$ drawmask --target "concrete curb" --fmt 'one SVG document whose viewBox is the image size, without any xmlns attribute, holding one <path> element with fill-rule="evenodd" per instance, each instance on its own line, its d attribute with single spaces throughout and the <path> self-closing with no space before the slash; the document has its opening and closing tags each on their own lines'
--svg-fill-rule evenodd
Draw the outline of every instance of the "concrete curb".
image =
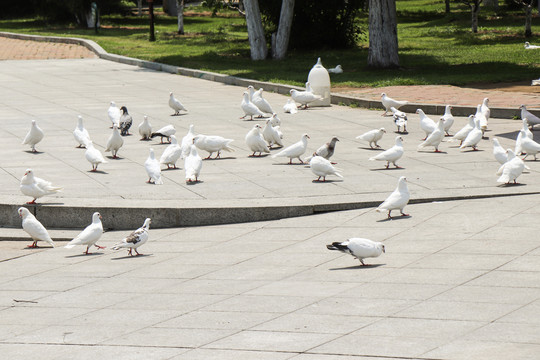
<svg viewBox="0 0 540 360">
<path fill-rule="evenodd" d="M 248 79 L 231 76 L 217 73 L 203 71 L 181 67 L 149 61 L 118 55 L 108 53 L 94 41 L 81 38 L 77 38 L 31 35 L 21 34 L 6 32 L 0 32 L 0 36 L 16 39 L 27 40 L 76 44 L 84 46 L 103 59 L 164 72 L 203 79 L 211 81 L 223 83 L 229 85 L 242 86 L 246 87 L 252 85 L 257 88 L 262 88 L 268 92 L 273 92 L 281 94 L 288 94 L 291 89 L 303 90 L 303 88 L 284 84 L 279 84 Z M 364 99 L 347 95 L 331 93 L 331 103 L 335 105 L 353 105 L 364 108 L 371 109 L 384 109 L 381 102 L 368 99 Z M 426 114 L 435 115 L 440 115 L 444 114 L 446 104 L 431 104 L 411 103 L 401 108 L 404 112 L 413 113 L 419 108 L 422 108 Z M 510 119 L 516 116 L 519 118 L 521 113 L 519 109 L 511 108 L 491 108 L 491 117 L 496 118 L 505 118 Z M 452 113 L 456 116 L 467 116 L 476 113 L 476 107 L 453 105 Z M 528 110 L 532 113 L 540 117 L 540 111 Z"/>
</svg>

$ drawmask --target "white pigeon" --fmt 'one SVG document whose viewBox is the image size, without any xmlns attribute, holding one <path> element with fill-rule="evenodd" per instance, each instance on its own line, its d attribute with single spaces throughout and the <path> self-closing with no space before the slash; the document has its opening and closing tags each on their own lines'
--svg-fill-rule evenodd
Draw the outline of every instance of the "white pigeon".
<svg viewBox="0 0 540 360">
<path fill-rule="evenodd" d="M 151 138 L 153 138 L 158 136 L 162 137 L 160 143 L 163 143 L 163 138 L 167 138 L 167 139 L 170 144 L 170 136 L 175 134 L 176 130 L 173 125 L 167 125 L 154 132 L 151 134 Z"/>
<path fill-rule="evenodd" d="M 330 161 L 320 156 L 313 156 L 310 161 L 310 168 L 313 173 L 319 177 L 314 181 L 319 181 L 322 176 L 323 182 L 327 181 L 324 179 L 329 175 L 335 175 L 343 179 L 343 177 L 338 171 L 331 163 Z"/>
<path fill-rule="evenodd" d="M 179 100 L 175 98 L 173 93 L 171 91 L 170 93 L 168 105 L 176 112 L 172 115 L 179 115 L 181 110 L 184 111 L 188 111 L 182 104 Z"/>
<path fill-rule="evenodd" d="M 113 159 L 117 159 L 117 153 L 119 149 L 123 146 L 124 142 L 124 141 L 121 135 L 117 126 L 113 124 L 113 128 L 112 133 L 109 138 L 106 144 L 106 147 L 105 152 L 112 152 L 112 157 Z"/>
<path fill-rule="evenodd" d="M 89 225 L 78 235 L 65 246 L 65 248 L 72 248 L 77 245 L 86 245 L 87 247 L 85 254 L 89 254 L 89 249 L 92 245 L 100 249 L 106 248 L 98 245 L 96 243 L 100 238 L 103 234 L 102 217 L 99 212 L 94 212 L 92 216 L 92 223 Z"/>
<path fill-rule="evenodd" d="M 396 124 L 398 133 L 407 133 L 406 127 L 407 125 L 408 120 L 407 118 L 407 114 L 393 107 L 390 108 L 393 114 L 394 123 Z M 401 128 L 404 130 L 400 131 L 400 129 Z"/>
<path fill-rule="evenodd" d="M 22 227 L 25 232 L 33 239 L 33 243 L 27 247 L 32 248 L 37 248 L 37 241 L 44 241 L 51 245 L 54 249 L 55 246 L 54 243 L 46 229 L 35 217 L 28 209 L 24 207 L 20 207 L 18 210 L 18 214 L 22 219 Z"/>
<path fill-rule="evenodd" d="M 426 136 L 423 140 L 426 140 L 429 134 L 430 134 L 435 130 L 437 126 L 435 122 L 430 118 L 426 115 L 422 109 L 417 109 L 416 112 L 420 117 L 420 125 L 421 129 L 425 132 Z"/>
<path fill-rule="evenodd" d="M 507 157 L 507 152 L 500 144 L 497 138 L 493 138 L 493 154 L 495 158 L 501 165 L 507 162 L 508 158 Z"/>
<path fill-rule="evenodd" d="M 250 157 L 255 157 L 257 152 L 260 154 L 257 156 L 262 156 L 262 152 L 271 153 L 263 137 L 260 132 L 261 128 L 259 124 L 255 124 L 253 128 L 246 134 L 245 139 L 246 144 L 253 153 Z"/>
<path fill-rule="evenodd" d="M 480 121 L 477 119 L 474 120 L 475 124 L 475 128 L 472 129 L 467 136 L 463 141 L 460 147 L 460 149 L 462 149 L 468 147 L 472 147 L 474 151 L 478 150 L 477 147 L 478 143 L 482 140 L 483 136 L 481 135 L 483 135 L 482 131 L 480 127 Z"/>
<path fill-rule="evenodd" d="M 129 114 L 126 106 L 122 106 L 120 109 L 122 112 L 119 122 L 119 129 L 122 136 L 124 136 L 131 135 L 128 130 L 132 127 L 133 120 L 132 116 Z"/>
<path fill-rule="evenodd" d="M 481 106 L 481 111 L 484 115 L 486 117 L 487 121 L 489 121 L 491 112 L 489 106 L 489 98 L 484 98 L 482 103 Z"/>
<path fill-rule="evenodd" d="M 271 149 L 273 145 L 276 145 L 280 147 L 283 147 L 282 139 L 282 135 L 280 131 L 273 126 L 272 127 L 271 121 L 269 118 L 266 122 L 265 126 L 262 131 L 262 135 L 264 139 L 268 144 L 269 149 Z"/>
<path fill-rule="evenodd" d="M 334 136 L 330 141 L 324 144 L 317 149 L 313 154 L 313 155 L 305 159 L 307 161 L 305 162 L 310 162 L 313 157 L 318 156 L 322 157 L 327 160 L 330 160 L 330 157 L 333 156 L 335 150 L 336 142 L 340 140 L 338 138 Z M 331 163 L 334 164 L 336 163 Z"/>
<path fill-rule="evenodd" d="M 217 152 L 216 159 L 220 157 L 221 151 L 233 152 L 235 150 L 229 146 L 235 140 L 231 139 L 227 139 L 220 136 L 209 136 L 200 134 L 193 137 L 193 142 L 198 149 L 206 151 L 209 153 L 208 157 L 205 159 L 210 159 L 211 155 L 215 152 Z"/>
<path fill-rule="evenodd" d="M 401 216 L 410 216 L 402 211 L 407 204 L 410 198 L 410 195 L 405 177 L 401 176 L 398 181 L 398 185 L 394 191 L 375 211 L 380 212 L 388 211 L 388 219 L 391 219 L 391 210 L 400 210 Z"/>
<path fill-rule="evenodd" d="M 536 125 L 540 124 L 540 118 L 533 114 L 527 110 L 525 105 L 521 104 L 519 108 L 521 109 L 521 119 L 527 119 L 528 124 L 531 128 L 535 125 Z"/>
<path fill-rule="evenodd" d="M 103 163 L 107 163 L 100 151 L 96 148 L 94 146 L 92 141 L 89 141 L 87 144 L 85 153 L 85 157 L 87 161 L 91 163 L 92 167 L 92 172 L 98 171 L 97 170 L 97 168 L 99 164 Z"/>
<path fill-rule="evenodd" d="M 419 145 L 418 146 L 418 150 L 419 150 L 425 147 L 432 146 L 435 148 L 435 152 L 441 152 L 438 148 L 443 139 L 445 135 L 444 128 L 444 121 L 441 117 L 438 122 L 437 127 L 426 139 L 426 140 Z"/>
<path fill-rule="evenodd" d="M 146 115 L 143 117 L 143 121 L 139 124 L 138 129 L 139 133 L 141 137 L 141 140 L 149 140 L 151 139 L 152 131 L 152 127 L 148 120 L 148 118 Z"/>
<path fill-rule="evenodd" d="M 528 126 L 527 119 L 522 120 L 523 124 L 522 131 L 519 131 L 517 136 L 516 141 L 514 152 L 517 156 L 523 153 L 522 148 L 522 140 L 523 134 L 530 139 L 533 139 L 533 135 L 531 131 L 529 130 Z"/>
<path fill-rule="evenodd" d="M 477 105 L 477 110 L 474 116 L 475 116 L 475 119 L 478 120 L 479 124 L 479 126 L 482 132 L 482 136 L 484 136 L 484 134 L 487 129 L 488 124 L 488 120 L 485 115 L 482 111 L 482 104 L 478 104 L 480 105 Z"/>
<path fill-rule="evenodd" d="M 155 157 L 154 151 L 151 147 L 149 150 L 149 156 L 144 164 L 146 172 L 147 172 L 149 179 L 146 183 L 152 183 L 158 185 L 162 185 L 163 181 L 161 175 L 161 170 L 159 161 Z"/>
<path fill-rule="evenodd" d="M 262 117 L 264 117 L 264 113 L 253 103 L 250 101 L 248 92 L 244 92 L 243 94 L 243 98 L 241 103 L 241 107 L 245 115 L 239 118 L 243 119 L 248 116 L 250 117 L 250 120 L 253 120 L 253 116 Z"/>
<path fill-rule="evenodd" d="M 308 134 L 303 134 L 301 140 L 295 143 L 280 151 L 279 153 L 272 155 L 272 158 L 281 157 L 287 157 L 290 159 L 289 164 L 292 164 L 292 158 L 298 158 L 301 163 L 304 163 L 300 157 L 306 152 L 307 148 L 308 139 L 310 138 Z"/>
<path fill-rule="evenodd" d="M 192 123 L 189 127 L 188 133 L 183 137 L 181 143 L 181 147 L 182 151 L 181 156 L 183 159 L 188 155 L 190 151 L 190 147 L 193 143 L 193 139 L 195 135 L 194 129 L 194 125 Z"/>
<path fill-rule="evenodd" d="M 497 180 L 497 182 L 509 184 L 512 181 L 517 184 L 516 179 L 521 175 L 523 171 L 526 167 L 523 161 L 518 157 L 514 153 L 511 149 L 507 149 L 507 156 L 508 160 L 500 167 L 496 175 L 501 175 Z"/>
<path fill-rule="evenodd" d="M 82 148 L 86 146 L 89 140 L 90 142 L 90 137 L 88 131 L 84 128 L 82 115 L 81 117 L 79 114 L 77 125 L 73 133 L 75 139 L 79 144 L 78 148 Z"/>
<path fill-rule="evenodd" d="M 448 132 L 454 123 L 454 118 L 451 112 L 452 108 L 452 106 L 450 105 L 446 105 L 445 109 L 445 113 L 443 114 L 442 118 L 444 122 L 444 130 L 447 136 L 450 136 L 449 132 Z"/>
<path fill-rule="evenodd" d="M 460 142 L 460 147 L 466 138 L 469 133 L 473 130 L 475 126 L 474 121 L 474 115 L 470 115 L 468 119 L 468 123 L 461 129 L 456 133 L 454 135 L 450 140 L 450 141 L 459 140 Z"/>
<path fill-rule="evenodd" d="M 291 89 L 290 92 L 292 98 L 296 103 L 300 103 L 303 108 L 303 109 L 307 109 L 309 103 L 319 100 L 322 100 L 322 96 L 313 94 L 310 90 L 306 89 L 306 91 L 299 91 L 295 89 Z M 307 83 L 308 85 L 309 87 L 309 83 Z"/>
<path fill-rule="evenodd" d="M 22 178 L 20 184 L 20 191 L 25 195 L 29 196 L 34 199 L 26 204 L 35 204 L 35 201 L 39 198 L 59 192 L 62 190 L 62 187 L 53 186 L 51 182 L 47 181 L 35 176 L 32 169 L 27 169 L 24 176 Z"/>
<path fill-rule="evenodd" d="M 343 70 L 341 65 L 337 65 L 333 68 L 329 68 L 327 71 L 330 73 L 333 73 L 338 74 L 343 73 Z"/>
<path fill-rule="evenodd" d="M 31 146 L 31 151 L 35 153 L 37 152 L 35 148 L 35 145 L 40 142 L 43 138 L 44 137 L 44 133 L 42 129 L 38 126 L 36 120 L 32 120 L 31 123 L 31 127 L 24 139 L 22 143 L 22 144 L 26 144 Z"/>
<path fill-rule="evenodd" d="M 529 138 L 528 138 L 523 130 L 521 130 L 521 151 L 525 153 L 526 153 L 526 155 L 523 159 L 523 160 L 530 155 L 533 155 L 535 161 L 537 160 L 537 156 L 536 155 L 540 150 L 540 144 Z"/>
<path fill-rule="evenodd" d="M 291 98 L 290 97 L 287 101 L 287 102 L 283 107 L 284 112 L 287 113 L 294 114 L 298 112 L 297 107 L 295 101 Z"/>
<path fill-rule="evenodd" d="M 189 151 L 188 155 L 184 158 L 184 166 L 186 183 L 198 182 L 198 180 L 203 163 L 201 158 L 198 154 L 196 146 L 192 144 L 188 147 Z"/>
<path fill-rule="evenodd" d="M 273 113 L 270 119 L 270 122 L 273 127 L 279 126 L 281 125 L 281 121 L 278 117 L 276 113 Z"/>
<path fill-rule="evenodd" d="M 182 155 L 182 148 L 179 144 L 175 136 L 171 134 L 171 144 L 167 146 L 167 147 L 163 152 L 160 158 L 160 164 L 167 165 L 167 169 L 171 169 L 171 165 L 176 170 L 176 163 Z"/>
<path fill-rule="evenodd" d="M 146 218 L 143 224 L 143 226 L 134 231 L 121 241 L 113 246 L 111 250 L 118 250 L 123 248 L 127 248 L 129 256 L 133 256 L 132 251 L 134 250 L 137 255 L 135 256 L 144 255 L 137 251 L 137 248 L 141 246 L 146 243 L 149 237 L 149 230 L 151 222 L 151 218 Z"/>
<path fill-rule="evenodd" d="M 363 266 L 368 266 L 362 261 L 366 258 L 377 257 L 385 252 L 385 245 L 382 243 L 363 238 L 351 238 L 347 240 L 342 242 L 333 242 L 331 245 L 327 245 L 327 249 L 332 250 L 337 250 L 351 255 L 355 258 L 359 260 Z"/>
<path fill-rule="evenodd" d="M 377 129 L 371 130 L 363 134 L 356 137 L 356 139 L 359 139 L 368 142 L 370 147 L 373 149 L 375 144 L 375 148 L 380 148 L 380 147 L 377 143 L 382 137 L 385 132 L 386 134 L 386 130 L 383 128 L 379 128 L 381 129 Z"/>
<path fill-rule="evenodd" d="M 524 46 L 526 50 L 527 49 L 540 49 L 540 46 L 536 45 L 532 45 L 528 42 L 525 42 Z"/>
<path fill-rule="evenodd" d="M 382 93 L 381 96 L 381 101 L 386 110 L 381 116 L 385 116 L 390 110 L 391 112 L 391 107 L 394 107 L 395 109 L 399 109 L 400 107 L 405 105 L 409 103 L 408 101 L 399 101 L 391 98 L 386 95 L 386 93 Z"/>
<path fill-rule="evenodd" d="M 116 105 L 114 101 L 110 101 L 110 106 L 108 109 L 108 116 L 111 122 L 111 128 L 115 125 L 119 126 L 119 125 L 121 114 L 120 110 Z"/>
<path fill-rule="evenodd" d="M 252 103 L 258 107 L 261 112 L 266 113 L 273 114 L 274 112 L 270 104 L 267 100 L 263 98 L 263 88 L 261 88 L 253 94 Z"/>
<path fill-rule="evenodd" d="M 373 157 L 369 158 L 370 161 L 387 161 L 386 168 L 388 169 L 391 162 L 397 168 L 401 168 L 395 163 L 400 159 L 404 153 L 403 143 L 403 139 L 401 136 L 397 136 L 395 140 L 395 144 L 393 147 L 382 152 Z"/>
</svg>

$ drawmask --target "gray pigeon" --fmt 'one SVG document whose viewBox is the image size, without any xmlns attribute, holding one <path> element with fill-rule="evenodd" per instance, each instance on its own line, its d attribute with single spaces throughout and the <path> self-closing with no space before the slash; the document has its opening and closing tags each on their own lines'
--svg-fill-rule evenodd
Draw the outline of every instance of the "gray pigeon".
<svg viewBox="0 0 540 360">
<path fill-rule="evenodd" d="M 120 117 L 119 124 L 119 128 L 122 136 L 125 136 L 130 135 L 129 130 L 132 125 L 133 121 L 132 117 L 128 112 L 127 107 L 123 106 L 119 109 L 122 111 L 122 115 Z"/>
<path fill-rule="evenodd" d="M 336 142 L 340 140 L 338 138 L 334 136 L 329 142 L 323 145 L 316 150 L 313 154 L 313 155 L 306 159 L 304 161 L 309 162 L 312 158 L 316 156 L 320 156 L 326 159 L 326 160 L 330 160 L 330 157 L 333 156 L 335 150 Z M 336 163 L 331 163 L 334 164 Z"/>
</svg>

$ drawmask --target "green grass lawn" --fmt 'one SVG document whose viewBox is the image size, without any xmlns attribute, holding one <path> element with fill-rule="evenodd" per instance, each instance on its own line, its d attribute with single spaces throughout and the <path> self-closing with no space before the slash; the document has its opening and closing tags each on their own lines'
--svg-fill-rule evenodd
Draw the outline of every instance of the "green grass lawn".
<svg viewBox="0 0 540 360">
<path fill-rule="evenodd" d="M 61 26 L 48 26 L 37 19 L 0 20 L 0 31 L 5 31 L 46 35 L 84 37 L 96 41 L 108 52 L 174 65 L 211 71 L 253 79 L 299 85 L 306 81 L 308 71 L 316 61 L 317 57 L 321 57 L 325 66 L 330 68 L 340 63 L 346 72 L 332 76 L 333 86 L 346 86 L 355 87 L 424 84 L 441 84 L 464 85 L 472 83 L 489 83 L 528 80 L 540 78 L 540 50 L 525 50 L 523 45 L 526 40 L 523 35 L 524 18 L 521 12 L 498 15 L 484 8 L 480 12 L 479 34 L 472 34 L 470 27 L 470 14 L 468 10 L 452 1 L 452 14 L 445 15 L 443 0 L 397 0 L 398 30 L 401 68 L 394 70 L 373 70 L 366 66 L 368 47 L 366 34 L 361 38 L 356 48 L 345 50 L 290 51 L 286 60 L 280 61 L 268 60 L 254 62 L 250 60 L 245 20 L 234 12 L 224 11 L 213 17 L 203 14 L 204 8 L 190 9 L 185 19 L 185 35 L 176 35 L 176 18 L 163 15 L 156 16 L 156 42 L 148 42 L 148 18 L 108 16 L 102 18 L 102 27 L 96 35 L 92 29 Z M 537 15 L 533 20 L 533 37 L 527 41 L 540 44 L 540 19 Z M 368 27 L 366 17 L 357 20 Z"/>
</svg>

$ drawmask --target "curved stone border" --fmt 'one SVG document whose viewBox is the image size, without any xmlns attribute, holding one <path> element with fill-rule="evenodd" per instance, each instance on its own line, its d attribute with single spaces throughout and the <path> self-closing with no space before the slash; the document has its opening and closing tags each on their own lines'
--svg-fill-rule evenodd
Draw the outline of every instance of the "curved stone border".
<svg viewBox="0 0 540 360">
<path fill-rule="evenodd" d="M 108 53 L 94 41 L 81 38 L 30 35 L 6 32 L 0 32 L 0 36 L 17 39 L 50 42 L 56 42 L 81 45 L 84 46 L 95 53 L 98 57 L 103 59 L 169 73 L 198 78 L 211 81 L 220 82 L 229 85 L 241 86 L 246 87 L 250 85 L 263 89 L 268 92 L 273 92 L 281 94 L 289 94 L 290 89 L 304 90 L 303 88 L 284 84 L 279 84 L 248 79 L 210 72 L 175 66 Z M 355 105 L 359 107 L 371 109 L 375 108 L 380 109 L 384 109 L 381 102 L 368 99 L 364 99 L 347 95 L 331 93 L 331 103 L 335 105 Z M 414 113 L 418 108 L 422 108 L 426 114 L 435 115 L 440 115 L 444 114 L 445 108 L 445 104 L 434 104 L 410 103 L 400 109 L 409 113 Z M 496 118 L 503 118 L 510 119 L 516 116 L 520 118 L 520 110 L 513 108 L 491 108 L 491 117 Z M 457 116 L 466 116 L 476 113 L 476 107 L 453 105 L 452 113 Z M 540 117 L 540 111 L 536 111 L 532 110 L 531 112 Z"/>
</svg>

